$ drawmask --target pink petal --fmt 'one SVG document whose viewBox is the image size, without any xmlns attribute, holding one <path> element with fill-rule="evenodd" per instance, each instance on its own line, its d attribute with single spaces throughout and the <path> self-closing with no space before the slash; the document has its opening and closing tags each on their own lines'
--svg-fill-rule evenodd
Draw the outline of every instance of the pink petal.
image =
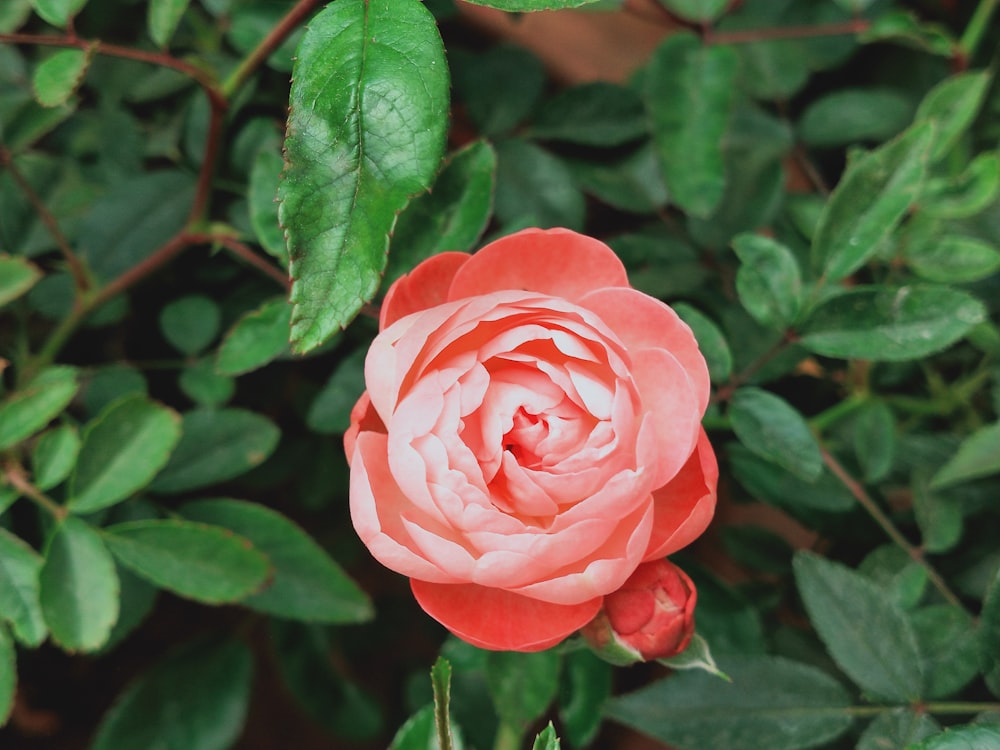
<svg viewBox="0 0 1000 750">
<path fill-rule="evenodd" d="M 352 410 L 350 416 L 350 424 L 343 437 L 346 457 L 350 465 L 353 456 L 355 444 L 358 434 L 368 431 L 386 433 L 385 426 L 372 406 L 367 391 L 361 395 Z"/>
<path fill-rule="evenodd" d="M 681 470 L 666 486 L 654 491 L 654 524 L 652 536 L 644 560 L 646 561 L 664 557 L 688 545 L 704 532 L 713 516 L 715 507 L 718 476 L 718 467 L 714 451 L 703 429 L 695 451 Z"/>
<path fill-rule="evenodd" d="M 555 645 L 589 622 L 599 611 L 602 601 L 600 597 L 571 606 L 547 603 L 499 589 L 487 588 L 473 584 L 445 585 L 412 579 L 411 588 L 420 606 L 431 616 L 460 638 L 480 648 L 526 652 L 540 651 Z"/>
<path fill-rule="evenodd" d="M 612 250 L 598 240 L 564 229 L 527 229 L 495 241 L 478 251 L 455 275 L 449 294 L 451 300 L 503 290 L 529 290 L 575 301 L 588 291 L 608 286 L 628 286 L 627 274 L 621 262 Z"/>
<path fill-rule="evenodd" d="M 707 406 L 710 393 L 710 384 L 707 366 L 691 330 L 669 306 L 654 298 L 631 288 L 607 288 L 590 292 L 580 300 L 580 304 L 596 313 L 619 337 L 631 352 L 645 348 L 658 348 L 667 350 L 677 359 L 693 381 L 699 410 L 702 414 Z"/>
<path fill-rule="evenodd" d="M 390 474 L 387 459 L 387 436 L 379 433 L 363 432 L 357 437 L 350 475 L 350 508 L 353 525 L 360 538 L 375 558 L 387 567 L 406 576 L 418 576 L 429 581 L 453 583 L 455 579 L 430 562 L 420 553 L 403 524 L 404 515 L 412 511 L 412 504 L 402 493 Z"/>
<path fill-rule="evenodd" d="M 666 483 L 677 474 L 693 451 L 701 429 L 700 424 L 702 411 L 698 407 L 691 381 L 682 365 L 668 352 L 661 349 L 644 349 L 633 353 L 633 376 L 638 387 L 643 409 L 651 415 L 650 421 L 658 446 L 658 455 L 654 470 L 653 487 L 659 487 Z"/>
<path fill-rule="evenodd" d="M 380 331 L 406 315 L 433 307 L 446 302 L 447 293 L 457 270 L 469 260 L 469 254 L 458 252 L 445 252 L 431 257 L 420 263 L 409 273 L 396 280 L 385 295 L 380 312 Z"/>
</svg>

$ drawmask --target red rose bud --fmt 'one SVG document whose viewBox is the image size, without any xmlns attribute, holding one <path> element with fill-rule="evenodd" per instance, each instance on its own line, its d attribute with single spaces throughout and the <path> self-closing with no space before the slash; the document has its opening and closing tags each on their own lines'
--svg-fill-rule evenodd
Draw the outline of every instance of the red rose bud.
<svg viewBox="0 0 1000 750">
<path fill-rule="evenodd" d="M 605 597 L 602 610 L 582 631 L 585 638 L 599 655 L 609 662 L 620 665 L 672 657 L 684 651 L 694 634 L 694 612 L 697 596 L 694 584 L 680 568 L 665 559 L 661 559 L 641 564 L 619 589 Z"/>
</svg>

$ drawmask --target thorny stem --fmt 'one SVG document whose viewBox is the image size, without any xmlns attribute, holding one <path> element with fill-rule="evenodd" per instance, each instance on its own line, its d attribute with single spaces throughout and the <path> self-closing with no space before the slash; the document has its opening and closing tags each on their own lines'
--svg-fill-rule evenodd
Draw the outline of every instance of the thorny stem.
<svg viewBox="0 0 1000 750">
<path fill-rule="evenodd" d="M 319 0 L 301 0 L 293 7 L 234 70 L 221 86 L 221 91 L 224 96 L 230 98 L 234 95 L 250 76 L 266 59 L 299 25 L 313 10 L 318 4 Z"/>
<path fill-rule="evenodd" d="M 67 516 L 67 510 L 47 496 L 30 482 L 21 466 L 14 460 L 6 462 L 3 468 L 3 479 L 21 494 L 32 500 L 40 507 L 59 521 Z"/>
<path fill-rule="evenodd" d="M 859 503 L 893 542 L 907 553 L 913 560 L 924 568 L 930 581 L 948 603 L 959 608 L 964 608 L 957 595 L 952 592 L 943 578 L 927 561 L 921 549 L 910 543 L 862 486 L 837 460 L 829 451 L 821 447 L 821 453 L 824 463 L 852 494 Z"/>
<path fill-rule="evenodd" d="M 79 292 L 84 292 L 89 288 L 90 284 L 83 266 L 58 224 L 55 218 L 17 166 L 14 161 L 13 154 L 5 147 L 0 144 L 0 166 L 6 169 L 25 196 L 53 238 L 67 265 L 73 280 L 74 286 Z"/>
</svg>

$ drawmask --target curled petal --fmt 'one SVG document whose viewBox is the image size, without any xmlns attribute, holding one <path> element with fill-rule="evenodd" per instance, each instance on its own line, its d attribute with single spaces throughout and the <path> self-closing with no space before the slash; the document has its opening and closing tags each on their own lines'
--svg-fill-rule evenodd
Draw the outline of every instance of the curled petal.
<svg viewBox="0 0 1000 750">
<path fill-rule="evenodd" d="M 415 579 L 410 582 L 413 593 L 422 608 L 458 637 L 480 648 L 529 652 L 544 650 L 558 643 L 589 622 L 600 610 L 602 599 L 598 597 L 575 605 L 563 605 L 547 603 L 501 589 L 489 588 L 472 584 L 437 584 Z"/>
<path fill-rule="evenodd" d="M 649 348 L 657 348 L 667 350 L 676 358 L 692 380 L 700 414 L 705 412 L 710 394 L 710 383 L 707 365 L 691 330 L 670 307 L 658 300 L 631 288 L 607 288 L 591 292 L 580 300 L 580 305 L 594 312 L 612 329 L 631 351 Z"/>
<path fill-rule="evenodd" d="M 602 242 L 566 229 L 526 229 L 495 241 L 478 251 L 455 275 L 449 294 L 451 300 L 485 294 L 501 290 L 528 290 L 566 299 L 574 302 L 589 291 L 608 286 L 628 286 L 627 274 L 621 262 L 611 249 Z"/>
<path fill-rule="evenodd" d="M 671 554 L 693 542 L 707 527 L 715 511 L 718 474 L 718 467 L 714 451 L 705 433 L 702 429 L 695 451 L 681 470 L 668 484 L 654 492 L 654 524 L 649 546 L 643 559 L 648 561 Z"/>
<path fill-rule="evenodd" d="M 436 306 L 447 301 L 447 293 L 455 274 L 470 258 L 470 254 L 458 252 L 445 252 L 433 256 L 418 265 L 409 273 L 396 280 L 391 286 L 386 294 L 381 307 L 379 326 L 381 331 L 404 316 Z"/>
</svg>

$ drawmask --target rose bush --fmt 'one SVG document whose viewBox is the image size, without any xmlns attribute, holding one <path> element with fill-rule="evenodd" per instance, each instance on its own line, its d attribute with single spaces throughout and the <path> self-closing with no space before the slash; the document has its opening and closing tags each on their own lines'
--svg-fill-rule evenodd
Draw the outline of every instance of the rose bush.
<svg viewBox="0 0 1000 750">
<path fill-rule="evenodd" d="M 611 662 L 626 665 L 636 662 L 674 657 L 686 649 L 695 631 L 694 612 L 697 599 L 696 589 L 690 578 L 678 567 L 665 558 L 641 564 L 619 589 L 605 597 L 602 610 L 583 630 L 583 635 L 599 654 Z"/>
<path fill-rule="evenodd" d="M 595 618 L 606 595 L 620 588 L 642 562 L 664 557 L 700 536 L 714 512 L 717 463 L 700 423 L 709 398 L 709 372 L 691 331 L 667 305 L 630 287 L 623 265 L 606 244 L 571 231 L 529 229 L 493 242 L 475 254 L 445 253 L 428 259 L 390 286 L 381 309 L 380 329 L 364 364 L 367 390 L 355 406 L 344 444 L 351 464 L 350 503 L 354 527 L 373 555 L 384 565 L 408 577 L 420 607 L 459 637 L 482 648 L 527 651 L 547 649 Z"/>
</svg>

